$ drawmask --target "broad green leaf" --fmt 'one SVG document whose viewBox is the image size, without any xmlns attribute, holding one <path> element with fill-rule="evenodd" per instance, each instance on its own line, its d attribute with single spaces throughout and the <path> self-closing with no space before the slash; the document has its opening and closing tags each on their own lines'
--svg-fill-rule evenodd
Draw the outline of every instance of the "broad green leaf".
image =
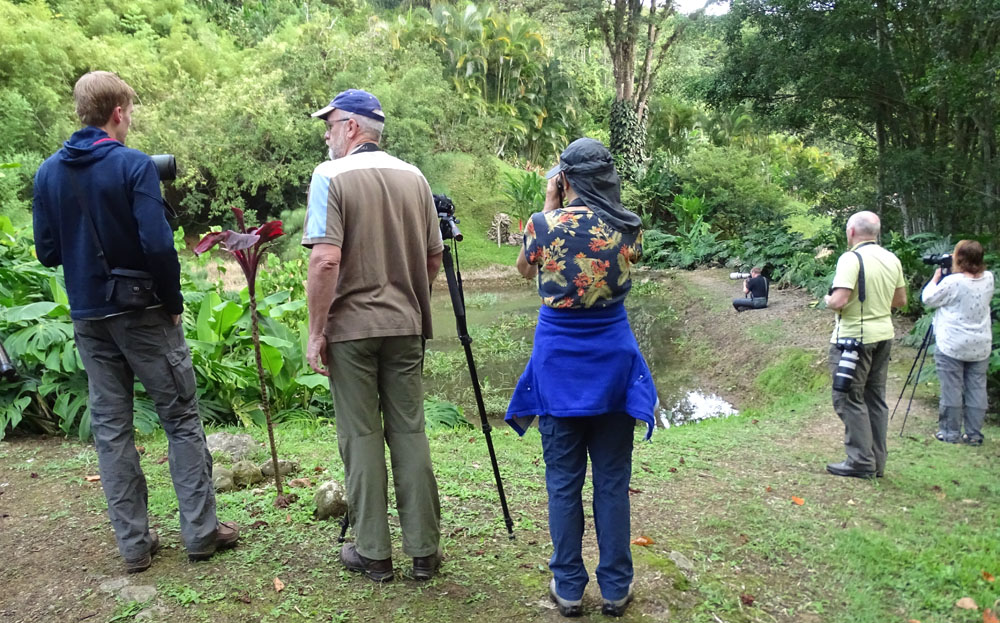
<svg viewBox="0 0 1000 623">
<path fill-rule="evenodd" d="M 36 321 L 46 316 L 56 317 L 66 315 L 69 311 L 67 306 L 58 302 L 46 301 L 43 301 L 6 309 L 3 313 L 3 317 L 5 321 L 12 324 Z"/>
<path fill-rule="evenodd" d="M 209 292 L 205 294 L 200 307 L 196 325 L 196 331 L 198 340 L 208 343 L 217 341 L 212 326 L 213 308 L 221 302 L 218 295 L 214 292 Z"/>
<path fill-rule="evenodd" d="M 261 343 L 261 357 L 264 368 L 269 372 L 272 377 L 276 377 L 280 373 L 284 363 L 284 359 L 280 351 L 275 347 L 266 343 Z"/>
<path fill-rule="evenodd" d="M 242 306 L 232 301 L 226 301 L 214 307 L 212 326 L 216 336 L 220 339 L 228 333 L 244 311 Z"/>
<path fill-rule="evenodd" d="M 315 390 L 322 387 L 328 387 L 329 382 L 329 378 L 320 374 L 314 373 L 300 375 L 294 379 L 296 383 L 311 390 Z"/>
</svg>

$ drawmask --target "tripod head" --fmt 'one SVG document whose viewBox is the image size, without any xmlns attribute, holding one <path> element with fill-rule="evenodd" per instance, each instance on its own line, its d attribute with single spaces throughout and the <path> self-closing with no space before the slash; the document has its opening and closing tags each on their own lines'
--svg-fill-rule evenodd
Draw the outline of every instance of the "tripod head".
<svg viewBox="0 0 1000 623">
<path fill-rule="evenodd" d="M 463 240 L 463 235 L 458 227 L 459 219 L 455 217 L 455 207 L 453 202 L 446 194 L 433 195 L 438 217 L 443 240 L 453 239 L 459 242 Z"/>
</svg>

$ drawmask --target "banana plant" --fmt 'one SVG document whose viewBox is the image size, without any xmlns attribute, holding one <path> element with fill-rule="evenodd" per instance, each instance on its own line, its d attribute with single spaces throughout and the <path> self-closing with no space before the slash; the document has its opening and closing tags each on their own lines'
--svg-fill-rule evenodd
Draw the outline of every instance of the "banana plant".
<svg viewBox="0 0 1000 623">
<path fill-rule="evenodd" d="M 231 254 L 241 268 L 246 278 L 249 297 L 252 338 L 260 388 L 261 404 L 265 416 L 277 493 L 275 505 L 279 507 L 286 507 L 290 502 L 283 492 L 273 428 L 273 421 L 268 399 L 262 356 L 260 333 L 258 322 L 256 291 L 256 280 L 260 263 L 272 241 L 283 234 L 281 220 L 269 221 L 258 227 L 246 228 L 243 211 L 237 207 L 232 207 L 240 231 L 231 230 L 207 233 L 194 249 L 195 255 L 200 255 L 217 245 L 221 245 L 223 249 Z"/>
</svg>

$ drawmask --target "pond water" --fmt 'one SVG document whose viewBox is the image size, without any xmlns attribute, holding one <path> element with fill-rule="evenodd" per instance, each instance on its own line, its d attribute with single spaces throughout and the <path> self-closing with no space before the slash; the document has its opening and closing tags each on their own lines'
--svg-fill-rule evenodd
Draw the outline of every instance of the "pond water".
<svg viewBox="0 0 1000 623">
<path fill-rule="evenodd" d="M 529 358 L 537 314 L 540 303 L 533 283 L 525 282 L 523 286 L 489 290 L 466 290 L 466 319 L 472 339 L 472 350 L 488 416 L 492 418 L 502 418 L 514 388 Z M 736 410 L 719 397 L 679 386 L 675 369 L 681 362 L 673 342 L 675 317 L 673 311 L 660 297 L 631 295 L 626 301 L 630 322 L 642 352 L 652 371 L 660 400 L 659 423 L 665 428 L 709 418 L 735 414 Z M 475 423 L 479 418 L 463 348 L 457 337 L 456 321 L 447 288 L 438 287 L 431 298 L 435 338 L 428 342 L 424 376 L 425 393 L 460 405 L 467 419 Z"/>
</svg>

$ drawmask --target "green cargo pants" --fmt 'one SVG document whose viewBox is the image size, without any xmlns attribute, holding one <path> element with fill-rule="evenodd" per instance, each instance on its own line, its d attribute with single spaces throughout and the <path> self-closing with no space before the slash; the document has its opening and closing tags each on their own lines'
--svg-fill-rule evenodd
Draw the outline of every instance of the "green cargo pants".
<svg viewBox="0 0 1000 623">
<path fill-rule="evenodd" d="M 403 537 L 403 551 L 410 557 L 428 556 L 437 553 L 440 539 L 440 512 L 438 492 L 432 468 L 425 426 L 421 372 L 423 341 L 419 335 L 362 339 L 328 344 L 328 365 L 335 408 L 339 450 L 344 465 L 349 512 L 357 550 L 363 557 L 379 560 L 391 558 L 391 546 L 387 515 L 388 500 L 385 443 L 389 445 L 394 487 Z"/>
</svg>

